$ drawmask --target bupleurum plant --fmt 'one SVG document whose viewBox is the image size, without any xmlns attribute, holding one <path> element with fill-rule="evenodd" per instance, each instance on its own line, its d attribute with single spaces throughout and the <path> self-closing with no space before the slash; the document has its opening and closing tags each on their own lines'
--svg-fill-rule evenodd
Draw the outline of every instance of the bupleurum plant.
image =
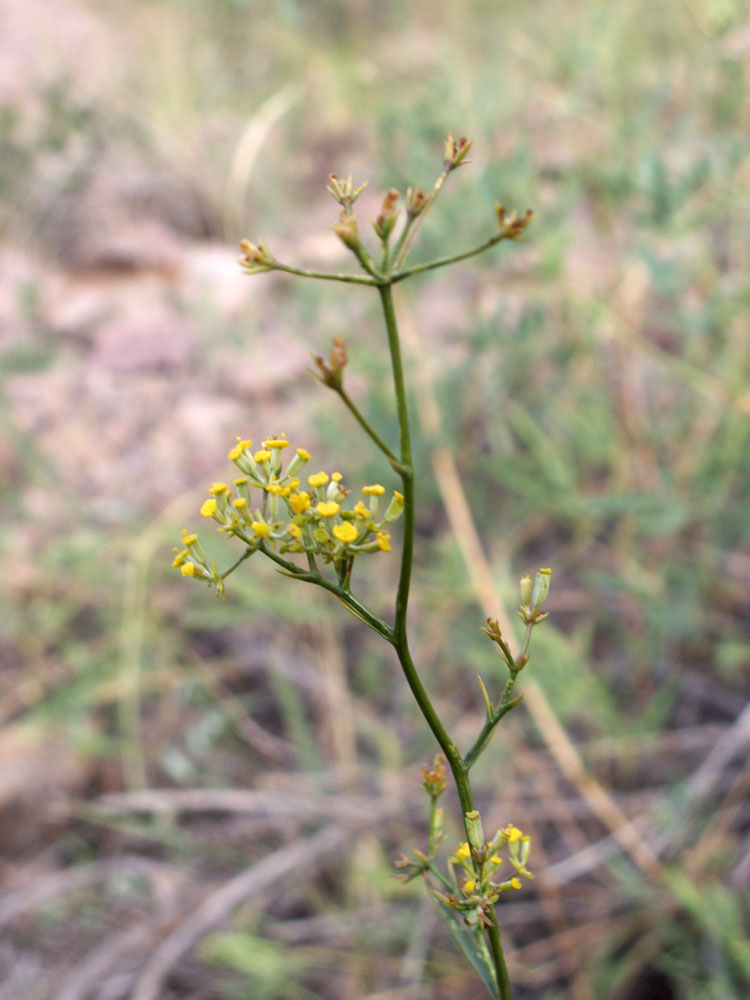
<svg viewBox="0 0 750 1000">
<path fill-rule="evenodd" d="M 196 534 L 185 531 L 172 565 L 184 575 L 210 584 L 223 596 L 226 578 L 255 553 L 271 560 L 283 575 L 327 590 L 394 648 L 407 683 L 441 750 L 431 768 L 423 767 L 424 788 L 431 804 L 427 849 L 397 861 L 402 880 L 421 877 L 436 907 L 494 998 L 510 1000 L 511 990 L 495 905 L 504 892 L 519 890 L 529 877 L 530 838 L 510 823 L 487 838 L 473 800 L 469 774 L 502 718 L 522 700 L 513 694 L 517 677 L 528 661 L 531 633 L 548 615 L 541 610 L 550 586 L 550 569 L 522 578 L 520 616 L 526 628 L 521 652 L 514 657 L 495 620 L 489 619 L 484 630 L 508 669 L 508 679 L 498 700 L 493 702 L 479 677 L 487 717 L 466 753 L 458 749 L 432 703 L 410 652 L 407 619 L 413 557 L 416 500 L 406 383 L 392 287 L 407 278 L 478 255 L 503 241 L 522 239 L 533 213 L 517 214 L 496 203 L 497 230 L 477 246 L 460 253 L 409 267 L 405 266 L 419 228 L 450 174 L 467 161 L 471 141 L 446 137 L 443 168 L 430 193 L 409 187 L 405 196 L 405 217 L 397 236 L 399 191 L 388 190 L 373 226 L 380 245 L 376 261 L 362 241 L 354 205 L 366 185 L 330 175 L 328 190 L 341 208 L 333 230 L 358 261 L 362 273 L 332 273 L 307 270 L 279 262 L 262 240 L 257 246 L 243 239 L 241 265 L 249 275 L 278 270 L 302 277 L 371 286 L 380 297 L 392 370 L 399 446 L 393 451 L 361 412 L 343 385 L 347 356 L 344 341 L 335 337 L 329 359 L 315 358 L 318 379 L 336 393 L 400 480 L 400 489 L 387 493 L 383 484 L 364 484 L 355 503 L 340 471 L 308 473 L 309 452 L 298 446 L 284 463 L 290 443 L 283 434 L 266 437 L 255 452 L 251 440 L 239 437 L 228 456 L 239 476 L 213 484 L 199 512 L 240 548 L 238 557 L 224 570 L 209 562 Z M 403 523 L 399 578 L 391 624 L 374 613 L 353 590 L 353 569 L 357 557 L 391 551 L 390 526 L 401 518 Z M 446 762 L 458 794 L 467 839 L 453 848 L 444 870 L 437 861 L 445 817 L 439 801 L 446 787 Z"/>
</svg>

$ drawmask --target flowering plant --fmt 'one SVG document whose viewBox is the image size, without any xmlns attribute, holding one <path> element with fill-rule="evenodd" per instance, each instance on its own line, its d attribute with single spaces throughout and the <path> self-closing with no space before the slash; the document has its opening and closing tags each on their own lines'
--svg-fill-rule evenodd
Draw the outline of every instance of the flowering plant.
<svg viewBox="0 0 750 1000">
<path fill-rule="evenodd" d="M 241 241 L 241 265 L 248 274 L 280 271 L 308 278 L 371 286 L 379 294 L 390 357 L 396 406 L 399 447 L 392 450 L 355 404 L 345 388 L 346 346 L 335 337 L 329 359 L 315 358 L 318 380 L 335 392 L 398 477 L 401 489 L 393 491 L 384 510 L 379 507 L 386 488 L 379 484 L 364 485 L 355 504 L 340 472 L 315 472 L 302 479 L 311 455 L 299 446 L 285 467 L 282 454 L 291 446 L 284 435 L 267 438 L 255 453 L 250 440 L 239 438 L 227 456 L 239 473 L 231 483 L 214 482 L 199 513 L 219 526 L 217 530 L 240 543 L 242 553 L 223 571 L 210 564 L 196 534 L 185 530 L 172 565 L 186 576 L 209 583 L 222 595 L 226 578 L 256 552 L 272 560 L 284 575 L 319 586 L 335 595 L 346 607 L 394 648 L 408 685 L 441 750 L 431 769 L 423 767 L 424 787 L 431 801 L 427 850 L 396 862 L 403 880 L 422 876 L 433 901 L 493 998 L 510 1000 L 511 989 L 495 905 L 503 892 L 521 889 L 521 878 L 529 879 L 530 838 L 509 823 L 487 841 L 472 793 L 469 774 L 503 717 L 522 700 L 513 694 L 517 676 L 528 662 L 531 633 L 548 615 L 541 610 L 549 590 L 550 569 L 522 578 L 520 616 L 526 628 L 522 651 L 514 657 L 496 621 L 489 619 L 484 630 L 509 671 L 501 696 L 494 703 L 478 678 L 487 716 L 470 748 L 463 754 L 448 733 L 431 700 L 410 651 L 407 621 L 414 544 L 415 484 L 406 384 L 392 287 L 410 277 L 473 257 L 506 240 L 521 240 L 533 216 L 529 210 L 523 216 L 495 204 L 497 230 L 475 248 L 418 265 L 406 266 L 419 228 L 452 171 L 468 163 L 471 141 L 447 136 L 442 171 L 429 193 L 409 187 L 405 196 L 405 217 L 398 233 L 398 190 L 388 190 L 373 225 L 380 251 L 374 257 L 362 241 L 354 205 L 366 185 L 330 175 L 328 189 L 341 209 L 332 229 L 361 266 L 358 273 L 333 273 L 306 270 L 278 261 L 264 242 Z M 401 518 L 403 523 L 399 578 L 392 624 L 375 614 L 353 591 L 352 574 L 357 556 L 391 551 L 390 526 Z M 437 850 L 443 838 L 443 810 L 438 803 L 446 787 L 446 762 L 458 793 L 466 836 L 448 859 L 447 874 L 436 863 Z M 504 850 L 514 874 L 500 876 Z"/>
</svg>

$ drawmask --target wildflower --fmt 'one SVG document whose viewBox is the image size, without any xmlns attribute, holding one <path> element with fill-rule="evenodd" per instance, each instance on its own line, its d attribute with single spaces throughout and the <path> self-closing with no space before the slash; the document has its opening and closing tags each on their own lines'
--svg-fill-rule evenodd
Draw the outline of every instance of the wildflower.
<svg viewBox="0 0 750 1000">
<path fill-rule="evenodd" d="M 255 463 L 264 463 L 269 461 L 271 457 L 271 452 L 266 449 L 261 449 L 253 455 Z"/>
<path fill-rule="evenodd" d="M 311 508 L 311 500 L 309 494 L 305 492 L 301 493 L 292 493 L 288 498 L 291 509 L 294 514 L 300 514 Z"/>
<path fill-rule="evenodd" d="M 337 514 L 339 510 L 339 504 L 334 501 L 322 502 L 317 505 L 315 509 L 316 513 L 323 517 L 331 517 Z"/>
<path fill-rule="evenodd" d="M 390 537 L 391 537 L 389 533 L 383 531 L 379 531 L 376 536 L 378 548 L 382 551 L 387 552 L 391 552 Z"/>
<path fill-rule="evenodd" d="M 263 539 L 268 537 L 270 533 L 270 527 L 267 523 L 260 521 L 252 521 L 251 526 L 254 533 L 258 538 Z"/>
<path fill-rule="evenodd" d="M 374 485 L 369 485 L 362 488 L 362 493 L 365 495 L 379 496 L 385 494 L 385 489 L 382 485 L 378 484 L 372 484 Z"/>
<path fill-rule="evenodd" d="M 464 892 L 469 893 L 474 893 L 476 886 L 474 879 L 467 879 L 464 884 L 463 887 Z"/>
<path fill-rule="evenodd" d="M 321 471 L 308 477 L 308 484 L 314 488 L 325 486 L 329 481 L 329 477 L 326 473 Z"/>
<path fill-rule="evenodd" d="M 348 544 L 356 540 L 358 532 L 352 523 L 347 521 L 333 527 L 333 535 L 340 541 L 346 544 Z"/>
<path fill-rule="evenodd" d="M 287 529 L 287 533 L 293 537 L 293 538 L 298 539 L 302 537 L 302 531 L 300 527 L 296 524 L 292 522 L 288 525 Z"/>
<path fill-rule="evenodd" d="M 211 498 L 205 501 L 200 509 L 201 515 L 206 518 L 212 518 L 215 516 L 217 509 L 217 504 L 215 499 Z"/>
</svg>

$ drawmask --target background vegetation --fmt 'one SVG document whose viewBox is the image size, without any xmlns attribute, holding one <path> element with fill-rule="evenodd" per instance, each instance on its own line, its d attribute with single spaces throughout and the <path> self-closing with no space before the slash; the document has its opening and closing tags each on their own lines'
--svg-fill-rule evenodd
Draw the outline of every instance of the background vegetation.
<svg viewBox="0 0 750 1000">
<path fill-rule="evenodd" d="M 536 883 L 499 909 L 519 1000 L 741 1000 L 750 988 L 749 914 L 750 414 L 750 22 L 740 0 L 545 0 L 396 2 L 128 0 L 85 6 L 81 0 L 2 0 L 0 135 L 0 547 L 4 593 L 0 645 L 1 998 L 80 998 L 470 998 L 475 982 L 417 889 L 392 880 L 392 859 L 425 836 L 418 769 L 435 749 L 390 656 L 338 607 L 252 562 L 231 579 L 226 603 L 169 573 L 170 550 L 183 526 L 195 526 L 206 483 L 226 475 L 225 454 L 236 433 L 257 438 L 282 431 L 354 482 L 388 477 L 343 412 L 306 374 L 310 353 L 325 353 L 334 334 L 349 342 L 352 391 L 380 427 L 393 420 L 378 316 L 366 293 L 238 273 L 236 238 L 265 236 L 279 256 L 314 266 L 344 263 L 324 182 L 329 171 L 369 178 L 371 216 L 385 187 L 433 181 L 446 131 L 475 138 L 474 165 L 456 176 L 422 233 L 422 254 L 463 247 L 494 227 L 493 200 L 538 213 L 528 243 L 408 284 L 400 294 L 419 414 L 420 542 L 412 626 L 430 690 L 469 737 L 482 710 L 473 674 L 500 682 L 480 627 L 488 604 L 514 610 L 517 578 L 542 564 L 554 567 L 550 622 L 535 636 L 530 709 L 516 711 L 476 771 L 486 826 L 511 821 L 534 834 Z M 488 572 L 471 576 L 463 556 L 472 528 L 462 516 L 439 443 L 447 444 L 470 502 Z M 367 582 L 371 603 L 387 608 L 396 566 L 384 556 Z"/>
</svg>

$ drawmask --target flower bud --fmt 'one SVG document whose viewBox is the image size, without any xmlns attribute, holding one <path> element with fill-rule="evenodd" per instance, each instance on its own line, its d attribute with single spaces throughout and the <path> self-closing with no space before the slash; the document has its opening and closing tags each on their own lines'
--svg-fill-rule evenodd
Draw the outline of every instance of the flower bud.
<svg viewBox="0 0 750 1000">
<path fill-rule="evenodd" d="M 484 834 L 480 815 L 477 810 L 473 810 L 465 814 L 465 822 L 468 838 L 471 845 L 475 850 L 480 851 L 484 846 Z"/>
<path fill-rule="evenodd" d="M 376 219 L 373 222 L 373 226 L 377 235 L 382 242 L 387 242 L 393 229 L 397 219 L 396 203 L 399 197 L 399 193 L 397 189 L 391 188 L 387 193 L 382 204 L 380 212 Z"/>
<path fill-rule="evenodd" d="M 345 245 L 348 248 L 355 251 L 359 249 L 360 243 L 356 216 L 342 213 L 340 220 L 336 223 L 332 224 L 331 228 Z"/>
<path fill-rule="evenodd" d="M 384 522 L 389 524 L 395 522 L 402 514 L 404 507 L 404 498 L 401 493 L 394 491 L 392 498 L 385 513 Z"/>
<path fill-rule="evenodd" d="M 411 218 L 416 218 L 423 211 L 429 199 L 419 187 L 414 188 L 408 187 L 406 194 L 406 201 L 407 215 Z"/>
<path fill-rule="evenodd" d="M 535 576 L 530 602 L 532 610 L 536 611 L 541 607 L 545 600 L 549 591 L 550 585 L 551 569 L 545 568 L 539 570 Z"/>
<path fill-rule="evenodd" d="M 470 162 L 465 159 L 472 145 L 472 141 L 462 136 L 457 143 L 452 134 L 448 134 L 444 142 L 444 168 L 449 172 L 464 163 Z"/>
</svg>

